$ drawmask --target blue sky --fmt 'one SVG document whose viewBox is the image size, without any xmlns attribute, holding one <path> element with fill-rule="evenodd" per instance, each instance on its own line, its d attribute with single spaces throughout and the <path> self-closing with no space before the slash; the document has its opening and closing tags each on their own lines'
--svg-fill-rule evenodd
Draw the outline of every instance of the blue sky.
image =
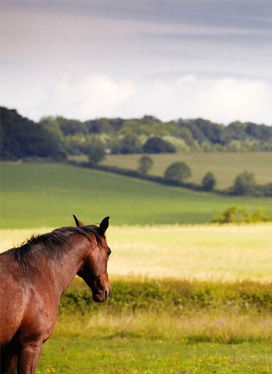
<svg viewBox="0 0 272 374">
<path fill-rule="evenodd" d="M 0 104 L 17 109 L 23 115 L 36 120 L 45 115 L 58 115 L 85 120 L 98 117 L 139 117 L 149 113 L 163 120 L 201 117 L 225 124 L 237 120 L 272 124 L 272 1 L 233 1 L 213 0 L 167 1 L 131 0 L 121 1 L 93 0 L 25 1 L 1 0 L 0 4 L 1 14 L 1 82 Z"/>
</svg>

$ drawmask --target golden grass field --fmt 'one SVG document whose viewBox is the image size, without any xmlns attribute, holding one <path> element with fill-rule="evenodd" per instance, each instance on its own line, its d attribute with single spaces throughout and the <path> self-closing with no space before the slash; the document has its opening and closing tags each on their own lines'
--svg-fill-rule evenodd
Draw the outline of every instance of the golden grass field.
<svg viewBox="0 0 272 374">
<path fill-rule="evenodd" d="M 110 227 L 108 231 L 108 243 L 112 250 L 108 268 L 110 276 L 116 277 L 123 276 L 158 278 L 166 278 L 231 281 L 248 279 L 262 281 L 272 281 L 272 224 L 259 224 L 257 225 L 237 225 L 221 226 L 203 225 L 181 226 L 160 226 L 140 227 L 134 226 Z M 0 251 L 17 246 L 32 235 L 51 231 L 50 227 L 40 229 L 9 229 L 1 230 Z"/>
</svg>

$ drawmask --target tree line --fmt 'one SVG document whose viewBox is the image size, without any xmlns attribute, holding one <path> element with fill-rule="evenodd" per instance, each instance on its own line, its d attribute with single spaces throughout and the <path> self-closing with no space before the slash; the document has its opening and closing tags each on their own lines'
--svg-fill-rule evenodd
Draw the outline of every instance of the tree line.
<svg viewBox="0 0 272 374">
<path fill-rule="evenodd" d="M 263 196 L 272 197 L 272 182 L 265 185 L 257 185 L 254 174 L 247 171 L 244 171 L 236 176 L 231 187 L 221 192 L 231 195 L 244 196 L 244 195 L 251 196 Z M 174 162 L 166 168 L 164 172 L 163 181 L 166 183 L 176 185 L 183 185 L 192 174 L 191 168 L 184 162 Z M 212 172 L 208 171 L 203 178 L 200 186 L 193 184 L 188 184 L 187 187 L 194 189 L 201 189 L 208 192 L 215 191 L 217 181 L 215 176 Z M 148 174 L 152 168 L 153 164 L 153 159 L 149 156 L 142 156 L 139 160 L 138 171 L 144 175 Z"/>
<path fill-rule="evenodd" d="M 103 118 L 85 121 L 81 121 L 62 117 L 45 117 L 36 123 L 19 115 L 16 111 L 1 107 L 0 111 L 1 121 L 1 159 L 17 159 L 31 157 L 47 157 L 55 159 L 64 159 L 69 155 L 79 155 L 84 154 L 90 156 L 100 154 L 97 160 L 92 160 L 95 164 L 107 153 L 115 154 L 160 153 L 191 152 L 232 152 L 255 151 L 272 151 L 272 126 L 260 125 L 250 122 L 244 123 L 237 121 L 226 126 L 202 119 L 179 119 L 175 121 L 163 122 L 152 116 L 145 116 L 139 119 Z"/>
<path fill-rule="evenodd" d="M 162 153 L 172 153 L 177 151 L 188 152 L 192 151 L 203 152 L 220 152 L 224 151 L 232 152 L 255 151 L 272 151 L 272 127 L 264 125 L 259 125 L 250 122 L 244 123 L 238 121 L 231 123 L 227 126 L 199 118 L 186 120 L 180 119 L 175 121 L 163 122 L 152 116 L 145 116 L 139 119 L 103 118 L 83 122 L 76 120 L 67 119 L 62 117 L 46 117 L 42 118 L 39 124 L 61 137 L 69 154 L 86 154 L 94 142 L 102 144 L 107 152 L 113 154 Z"/>
<path fill-rule="evenodd" d="M 192 120 L 181 120 L 164 123 L 152 116 L 146 116 L 140 119 L 97 119 L 84 122 L 66 119 L 62 117 L 44 117 L 37 123 L 21 116 L 15 111 L 0 106 L 1 130 L 0 144 L 2 160 L 10 160 L 44 158 L 59 161 L 67 160 L 68 155 L 86 154 L 89 160 L 88 165 L 94 167 L 105 157 L 106 153 L 120 154 L 137 153 L 146 153 L 140 160 L 138 174 L 132 171 L 122 171 L 123 175 L 130 173 L 134 176 L 143 176 L 150 179 L 148 173 L 152 167 L 153 159 L 147 154 L 162 153 L 173 153 L 177 151 L 179 142 L 184 142 L 191 151 L 234 151 L 231 146 L 235 142 L 239 143 L 243 150 L 272 151 L 272 127 L 250 123 L 243 123 L 237 122 L 224 126 L 200 119 Z M 194 189 L 201 189 L 207 191 L 215 191 L 216 177 L 209 171 L 203 178 L 201 187 L 185 181 L 191 176 L 191 169 L 183 162 L 177 162 L 167 167 L 162 182 L 175 185 L 182 185 Z M 272 184 L 261 186 L 256 184 L 254 175 L 245 171 L 236 177 L 233 186 L 225 193 L 239 195 L 272 196 Z M 116 168 L 115 172 L 120 172 L 120 169 Z M 241 148 L 235 147 L 236 152 Z"/>
</svg>

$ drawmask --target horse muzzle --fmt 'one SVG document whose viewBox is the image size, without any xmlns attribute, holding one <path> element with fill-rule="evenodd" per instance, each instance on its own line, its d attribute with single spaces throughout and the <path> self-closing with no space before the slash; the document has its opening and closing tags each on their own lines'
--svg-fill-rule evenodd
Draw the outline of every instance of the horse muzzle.
<svg viewBox="0 0 272 374">
<path fill-rule="evenodd" d="M 106 289 L 102 292 L 97 293 L 93 293 L 93 300 L 96 302 L 102 302 L 106 301 L 110 294 L 110 288 L 109 288 L 107 289 Z"/>
</svg>

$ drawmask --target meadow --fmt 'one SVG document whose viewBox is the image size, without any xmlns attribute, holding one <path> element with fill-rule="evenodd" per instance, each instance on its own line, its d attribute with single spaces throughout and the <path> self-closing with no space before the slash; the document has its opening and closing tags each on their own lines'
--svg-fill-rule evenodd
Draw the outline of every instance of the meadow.
<svg viewBox="0 0 272 374">
<path fill-rule="evenodd" d="M 112 250 L 112 254 L 109 263 L 109 273 L 114 277 L 138 277 L 154 279 L 169 278 L 193 280 L 212 280 L 231 281 L 254 280 L 264 282 L 272 282 L 272 263 L 271 259 L 272 237 L 272 224 L 258 224 L 254 225 L 235 225 L 219 226 L 215 225 L 167 226 L 110 226 L 107 233 L 108 243 Z M 1 238 L 0 247 L 2 251 L 20 244 L 33 234 L 48 232 L 54 228 L 42 228 L 38 229 L 7 229 L 1 230 Z"/>
<path fill-rule="evenodd" d="M 85 224 L 98 223 L 104 216 L 111 215 L 110 226 L 107 233 L 108 243 L 112 250 L 108 268 L 113 290 L 108 302 L 98 305 L 91 300 L 91 290 L 77 277 L 61 299 L 55 333 L 45 345 L 37 370 L 38 374 L 106 373 L 115 374 L 267 374 L 272 372 L 272 295 L 272 224 L 229 225 L 223 226 L 207 224 L 213 215 L 218 214 L 231 205 L 241 205 L 253 210 L 263 206 L 265 214 L 272 214 L 271 199 L 225 197 L 210 193 L 202 193 L 158 184 L 98 171 L 57 164 L 33 164 L 1 163 L 1 210 L 0 251 L 19 245 L 32 235 L 47 232 L 57 227 L 74 224 L 71 214 L 76 214 Z"/>
<path fill-rule="evenodd" d="M 272 369 L 272 353 L 271 349 L 272 329 L 271 309 L 272 305 L 271 289 L 272 269 L 271 254 L 272 224 L 257 225 L 225 226 L 198 225 L 180 226 L 110 226 L 107 237 L 112 253 L 109 263 L 109 271 L 112 281 L 112 296 L 107 303 L 100 305 L 91 302 L 91 292 L 84 283 L 76 279 L 62 298 L 55 332 L 52 338 L 45 344 L 37 372 L 41 374 L 58 373 L 62 374 L 83 373 L 132 373 L 221 374 L 240 373 L 269 374 Z M 24 240 L 33 233 L 33 229 L 1 229 L 1 251 Z M 48 232 L 50 228 L 35 229 L 35 233 Z"/>
<path fill-rule="evenodd" d="M 89 224 L 99 222 L 103 217 L 110 216 L 112 225 L 151 225 L 196 224 L 209 222 L 214 215 L 220 214 L 231 205 L 240 205 L 252 210 L 263 208 L 265 214 L 272 215 L 272 206 L 270 198 L 236 197 L 223 196 L 216 194 L 192 191 L 188 189 L 173 187 L 99 171 L 86 169 L 60 164 L 35 164 L 1 163 L 1 228 L 36 228 L 45 226 L 58 227 L 72 224 L 72 214 L 76 214 L 81 220 Z"/>
<path fill-rule="evenodd" d="M 192 177 L 188 181 L 200 184 L 203 177 L 209 171 L 213 172 L 217 181 L 216 189 L 225 189 L 231 186 L 236 176 L 246 170 L 255 175 L 256 182 L 261 185 L 271 183 L 272 177 L 271 169 L 272 161 L 272 152 L 259 152 L 237 153 L 227 153 L 187 153 L 165 154 L 154 154 L 150 155 L 154 162 L 153 166 L 150 172 L 150 175 L 163 176 L 164 172 L 169 165 L 175 162 L 180 161 L 186 162 L 192 171 Z M 142 155 L 107 155 L 106 159 L 102 163 L 102 165 L 115 166 L 127 169 L 137 170 L 139 165 L 138 162 Z"/>
</svg>

